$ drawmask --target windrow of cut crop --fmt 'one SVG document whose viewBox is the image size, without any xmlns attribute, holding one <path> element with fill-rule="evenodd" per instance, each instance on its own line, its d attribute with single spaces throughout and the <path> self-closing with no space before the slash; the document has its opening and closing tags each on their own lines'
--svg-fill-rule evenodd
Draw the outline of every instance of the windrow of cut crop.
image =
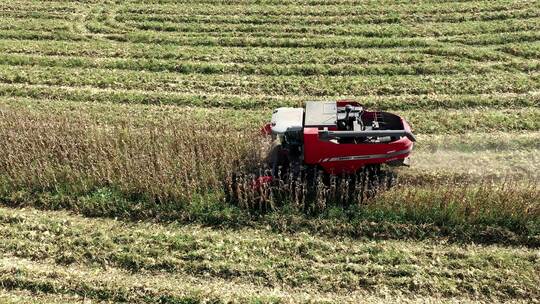
<svg viewBox="0 0 540 304">
<path fill-rule="evenodd" d="M 280 103 L 281 98 L 266 98 L 262 96 L 256 99 L 246 98 L 237 98 L 233 96 L 200 96 L 192 94 L 151 94 L 135 91 L 126 91 L 96 90 L 90 89 L 78 90 L 62 87 L 54 88 L 39 86 L 33 88 L 14 86 L 0 86 L 0 95 L 8 97 L 3 99 L 4 104 L 20 103 L 26 107 L 32 107 L 31 103 L 51 104 L 52 110 L 58 102 L 58 108 L 62 108 L 68 105 L 75 106 L 74 102 L 80 102 L 86 104 L 90 102 L 102 102 L 108 105 L 115 103 L 119 106 L 152 105 L 180 105 L 189 107 L 180 107 L 177 112 L 182 113 L 187 108 L 193 106 L 200 107 L 201 111 L 212 109 L 216 115 L 220 115 L 224 119 L 230 119 L 226 125 L 230 128 L 237 130 L 246 126 L 250 126 L 252 130 L 256 130 L 269 119 L 269 112 L 272 108 L 285 105 L 301 107 L 304 102 L 292 100 L 288 103 Z M 386 109 L 406 117 L 408 122 L 412 124 L 414 132 L 422 134 L 461 134 L 465 132 L 502 132 L 537 131 L 540 127 L 540 110 L 535 106 L 539 100 L 531 96 L 513 96 L 509 95 L 499 101 L 505 102 L 492 109 L 484 108 L 492 99 L 488 97 L 476 101 L 480 102 L 477 108 L 466 108 L 465 112 L 459 105 L 467 106 L 466 102 L 475 97 L 469 96 L 450 100 L 456 102 L 457 109 L 433 109 L 439 104 L 443 103 L 448 99 L 442 98 L 431 100 L 426 96 L 419 97 L 408 106 L 409 110 L 398 110 L 391 105 L 399 105 L 401 98 L 379 99 L 375 97 L 357 99 L 372 109 Z M 524 103 L 524 107 L 513 108 L 512 101 Z M 382 102 L 387 101 L 388 105 L 378 107 Z M 238 118 L 245 113 L 249 113 L 248 117 Z M 260 108 L 256 110 L 248 110 L 255 106 Z M 36 108 L 45 109 L 40 105 L 35 105 Z M 340 99 L 336 96 L 333 100 Z"/>
<path fill-rule="evenodd" d="M 435 15 L 439 14 L 443 15 L 451 13 L 476 13 L 511 10 L 527 8 L 532 1 L 526 1 L 509 3 L 502 1 L 486 1 L 450 2 L 414 3 L 395 2 L 380 6 L 380 1 L 368 3 L 364 1 L 356 3 L 334 3 L 330 1 L 323 3 L 303 3 L 293 4 L 285 2 L 275 3 L 268 1 L 259 2 L 246 6 L 244 2 L 238 3 L 227 1 L 226 3 L 213 1 L 214 5 L 210 6 L 202 0 L 194 3 L 152 3 L 148 5 L 144 3 L 131 3 L 120 7 L 120 12 L 127 12 L 137 14 L 167 14 L 189 10 L 198 15 L 206 14 L 222 14 L 235 15 L 240 11 L 247 15 L 279 15 L 283 14 L 298 15 L 304 14 L 310 16 L 342 16 L 348 13 L 352 15 L 382 15 L 392 13 L 397 11 L 409 15 L 422 13 Z"/>
<path fill-rule="evenodd" d="M 414 242 L 402 240 L 378 242 L 369 242 L 347 238 L 325 237 L 304 233 L 285 234 L 261 229 L 215 229 L 194 225 L 149 223 L 87 218 L 65 212 L 38 211 L 32 208 L 18 209 L 1 207 L 0 212 L 0 232 L 4 238 L 0 245 L 0 280 L 3 284 L 0 290 L 18 291 L 28 290 L 32 296 L 55 295 L 78 295 L 87 299 L 106 301 L 126 301 L 138 303 L 153 303 L 167 299 L 181 301 L 181 295 L 192 294 L 198 300 L 215 298 L 225 301 L 233 296 L 237 303 L 240 296 L 254 297 L 249 304 L 262 295 L 276 294 L 275 286 L 280 286 L 278 295 L 287 300 L 319 299 L 355 303 L 366 299 L 366 295 L 387 295 L 385 289 L 399 290 L 399 297 L 416 298 L 420 295 L 442 294 L 454 300 L 459 297 L 487 300 L 519 298 L 525 301 L 538 297 L 538 258 L 536 249 L 519 247 L 448 244 L 441 242 Z M 471 286 L 483 286 L 477 291 L 471 291 Z M 464 274 L 464 268 L 475 270 Z"/>
<path fill-rule="evenodd" d="M 516 60 L 510 60 L 504 63 L 498 62 L 461 62 L 451 59 L 442 62 L 436 58 L 427 58 L 421 63 L 404 63 L 399 65 L 394 63 L 353 65 L 349 64 L 279 64 L 221 63 L 213 63 L 197 61 L 148 59 L 120 59 L 61 56 L 43 56 L 10 54 L 0 55 L 0 61 L 7 65 L 18 66 L 32 66 L 78 68 L 116 69 L 134 71 L 171 72 L 182 74 L 216 74 L 286 76 L 336 76 L 385 75 L 389 76 L 396 75 L 447 75 L 473 72 L 477 75 L 487 74 L 498 71 L 540 71 L 540 62 L 535 60 L 524 62 Z"/>
<path fill-rule="evenodd" d="M 311 24 L 299 25 L 276 25 L 272 23 L 265 24 L 223 23 L 212 23 L 213 19 L 203 24 L 196 22 L 147 21 L 143 20 L 133 21 L 125 21 L 121 26 L 135 30 L 140 30 L 162 32 L 181 32 L 187 35 L 205 34 L 211 36 L 221 35 L 228 36 L 249 35 L 253 37 L 261 36 L 274 37 L 287 37 L 291 38 L 303 36 L 308 39 L 323 35 L 330 35 L 352 37 L 358 36 L 369 37 L 423 37 L 427 39 L 441 36 L 472 35 L 533 30 L 539 27 L 538 20 L 532 16 L 524 19 L 512 19 L 501 21 L 474 21 L 458 23 L 424 23 L 411 25 L 407 24 L 343 24 L 331 27 Z"/>
<path fill-rule="evenodd" d="M 538 12 L 525 8 L 517 8 L 515 9 L 499 10 L 479 12 L 449 12 L 440 14 L 429 12 L 414 13 L 397 11 L 387 12 L 358 13 L 353 10 L 349 10 L 339 15 L 329 14 L 325 16 L 317 13 L 301 12 L 287 11 L 264 14 L 265 12 L 240 14 L 225 10 L 213 12 L 207 10 L 200 14 L 189 14 L 177 11 L 172 11 L 168 13 L 151 12 L 145 13 L 119 12 L 115 19 L 120 22 L 136 21 L 171 22 L 179 23 L 194 22 L 221 24 L 275 24 L 284 25 L 293 23 L 300 26 L 309 25 L 327 26 L 348 24 L 355 25 L 414 23 L 420 24 L 427 23 L 456 23 L 474 21 L 484 21 L 488 22 L 501 20 L 524 19 L 538 17 Z M 236 12 L 245 10 L 245 8 L 236 8 Z"/>
<path fill-rule="evenodd" d="M 7 17 L 3 18 L 5 22 L 0 25 L 0 30 L 42 30 L 45 28 L 51 31 L 58 31 L 67 30 L 71 29 L 72 23 L 68 21 L 52 20 L 34 19 L 18 18 L 14 18 Z"/>
<path fill-rule="evenodd" d="M 57 31 L 35 30 L 36 31 L 26 30 L 22 31 L 18 30 L 0 30 L 0 39 L 15 39 L 13 40 L 22 39 L 40 41 L 84 41 L 88 39 L 79 33 L 75 33 L 71 31 L 67 31 L 63 30 L 61 31 Z"/>
<path fill-rule="evenodd" d="M 402 75 L 334 76 L 320 77 L 316 76 L 286 76 L 207 74 L 182 74 L 167 72 L 155 72 L 99 69 L 95 68 L 76 68 L 32 66 L 21 72 L 20 67 L 4 65 L 0 73 L 0 83 L 21 83 L 37 85 L 41 84 L 55 86 L 104 88 L 117 89 L 159 90 L 169 92 L 199 93 L 204 94 L 269 95 L 298 95 L 323 97 L 328 96 L 355 96 L 376 95 L 383 96 L 408 94 L 412 95 L 431 94 L 477 94 L 508 93 L 525 93 L 538 89 L 540 85 L 538 72 L 525 73 L 493 72 L 477 75 L 462 73 L 447 75 Z"/>
<path fill-rule="evenodd" d="M 525 59 L 535 59 L 540 58 L 540 42 L 536 42 L 532 43 L 520 43 L 505 45 L 498 49 L 506 53 L 511 54 L 514 56 L 518 56 Z"/>
<path fill-rule="evenodd" d="M 18 40 L 8 39 L 0 40 L 0 49 L 5 54 L 22 54 L 58 57 L 63 56 L 72 56 L 88 58 L 113 58 L 157 60 L 174 61 L 174 60 L 226 64 L 272 64 L 279 65 L 308 64 L 355 64 L 359 65 L 378 64 L 419 64 L 438 60 L 442 62 L 449 61 L 461 61 L 472 63 L 468 60 L 481 62 L 502 61 L 518 61 L 519 58 L 488 48 L 476 48 L 460 45 L 445 45 L 441 44 L 427 48 L 420 47 L 404 48 L 370 48 L 348 49 L 339 48 L 331 49 L 301 48 L 243 48 L 215 46 L 151 45 L 140 43 L 105 41 L 56 41 L 24 40 L 21 36 Z M 508 47 L 513 46 L 534 48 L 534 45 L 509 44 Z"/>
</svg>

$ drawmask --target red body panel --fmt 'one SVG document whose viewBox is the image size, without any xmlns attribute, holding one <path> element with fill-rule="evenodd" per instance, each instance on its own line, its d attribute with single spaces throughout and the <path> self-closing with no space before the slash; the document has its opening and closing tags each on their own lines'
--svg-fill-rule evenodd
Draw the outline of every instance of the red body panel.
<svg viewBox="0 0 540 304">
<path fill-rule="evenodd" d="M 272 131 L 271 127 L 271 123 L 266 123 L 260 130 L 261 135 L 267 135 L 265 136 L 271 135 Z"/>
<path fill-rule="evenodd" d="M 370 164 L 380 164 L 408 157 L 413 147 L 413 142 L 404 136 L 398 140 L 387 143 L 375 143 L 345 144 L 319 139 L 319 128 L 313 128 L 304 128 L 304 164 L 319 165 L 328 173 L 337 175 L 353 173 L 364 166 Z M 405 120 L 402 119 L 404 129 L 410 131 L 410 127 Z"/>
</svg>

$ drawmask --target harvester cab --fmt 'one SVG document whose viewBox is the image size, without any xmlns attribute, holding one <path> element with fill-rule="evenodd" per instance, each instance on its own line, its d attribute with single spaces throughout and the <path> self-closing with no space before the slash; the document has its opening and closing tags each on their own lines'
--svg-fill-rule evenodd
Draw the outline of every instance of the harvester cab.
<svg viewBox="0 0 540 304">
<path fill-rule="evenodd" d="M 407 166 L 409 162 L 409 157 L 416 140 L 409 125 L 403 118 L 391 113 L 379 111 L 368 111 L 357 102 L 348 100 L 343 100 L 335 102 L 307 102 L 305 108 L 298 108 L 282 107 L 273 111 L 271 122 L 263 128 L 266 134 L 272 137 L 273 141 L 267 160 L 268 164 L 272 171 L 273 177 L 282 177 L 288 174 L 298 175 L 305 168 L 315 168 L 331 175 L 355 174 L 360 170 L 368 168 L 379 172 L 382 165 L 393 166 Z"/>
</svg>

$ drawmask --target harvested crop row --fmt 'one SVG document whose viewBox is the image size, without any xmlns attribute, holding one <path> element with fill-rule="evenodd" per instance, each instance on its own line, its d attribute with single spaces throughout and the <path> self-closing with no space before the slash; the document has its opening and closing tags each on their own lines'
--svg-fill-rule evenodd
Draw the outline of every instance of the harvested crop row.
<svg viewBox="0 0 540 304">
<path fill-rule="evenodd" d="M 466 72 L 474 72 L 478 74 L 485 74 L 500 71 L 514 72 L 518 71 L 525 72 L 533 72 L 540 71 L 540 60 L 521 61 L 517 60 L 510 60 L 504 63 L 487 61 L 483 62 L 468 62 L 449 59 L 442 62 L 437 58 L 424 58 L 423 63 L 390 63 L 384 64 L 366 63 L 361 65 L 339 64 L 266 64 L 260 63 L 256 64 L 242 63 L 211 63 L 207 61 L 192 61 L 171 59 L 167 60 L 157 59 L 118 59 L 103 57 L 45 56 L 10 54 L 0 55 L 0 60 L 4 65 L 80 68 L 116 69 L 132 71 L 171 72 L 182 74 L 229 74 L 252 75 L 285 76 L 346 76 L 375 75 L 383 76 L 402 75 L 439 75 L 462 74 Z"/>
<path fill-rule="evenodd" d="M 246 134 L 257 133 L 260 126 L 270 118 L 270 108 L 264 109 L 248 110 L 200 107 L 152 106 L 136 104 L 116 104 L 103 101 L 97 103 L 91 99 L 86 102 L 74 102 L 17 98 L 3 98 L 0 104 L 4 110 L 13 115 L 37 115 L 42 116 L 51 113 L 70 117 L 74 116 L 86 120 L 101 122 L 110 122 L 116 125 L 134 124 L 140 126 L 174 120 L 187 120 L 186 124 L 195 123 L 191 129 L 206 121 L 213 121 L 217 119 L 224 119 L 230 122 L 227 126 L 229 130 L 242 131 Z M 538 131 L 540 111 L 537 107 L 532 108 L 491 110 L 482 108 L 462 110 L 448 110 L 442 109 L 424 110 L 426 109 L 398 111 L 398 113 L 407 118 L 417 133 L 424 134 L 462 134 L 466 132 L 496 132 L 525 130 Z M 256 130 L 248 133 L 244 130 Z"/>
<path fill-rule="evenodd" d="M 462 41 L 463 36 L 467 35 L 467 45 L 477 41 L 486 45 L 533 41 L 534 37 L 533 33 L 540 27 L 540 23 L 519 25 L 515 27 L 506 27 L 502 29 L 493 28 L 486 34 L 482 32 L 475 31 L 476 34 L 456 33 L 449 35 L 442 33 L 435 28 L 430 28 L 431 32 L 430 36 L 420 36 L 408 35 L 399 28 L 374 32 L 367 29 L 357 33 L 352 32 L 342 34 L 330 32 L 325 34 L 289 31 L 285 29 L 278 31 L 255 30 L 246 32 L 233 30 L 229 31 L 224 30 L 199 31 L 186 27 L 168 28 L 164 31 L 160 24 L 155 30 L 154 25 L 146 23 L 140 26 L 123 25 L 113 25 L 105 26 L 98 24 L 86 25 L 93 33 L 102 34 L 113 34 L 112 38 L 116 39 L 116 34 L 122 34 L 128 32 L 139 32 L 152 39 L 170 43 L 174 42 L 178 33 L 187 40 L 177 40 L 181 41 L 196 41 L 197 38 L 220 39 L 234 43 L 234 39 L 242 35 L 248 36 L 264 46 L 271 46 L 269 39 L 288 39 L 294 41 L 288 43 L 298 43 L 300 47 L 322 47 L 329 48 L 329 44 L 325 45 L 320 43 L 320 39 L 340 42 L 345 39 L 354 40 L 352 45 L 356 48 L 361 48 L 362 38 L 395 39 L 402 37 L 402 39 L 423 38 L 427 44 L 430 40 L 445 42 Z M 507 42 L 496 42 L 501 35 L 511 35 L 512 33 L 518 36 Z M 296 40 L 308 40 L 303 46 Z M 311 46 L 309 40 L 316 40 Z M 387 42 L 391 45 L 395 40 Z M 522 31 L 524 27 L 529 31 Z M 369 42 L 364 42 L 369 46 Z"/>
<path fill-rule="evenodd" d="M 61 13 L 47 12 L 23 11 L 9 11 L 7 12 L 0 12 L 0 16 L 4 17 L 13 18 L 19 18 L 27 20 L 29 19 L 58 20 L 78 20 L 80 17 Z"/>
<path fill-rule="evenodd" d="M 256 107 L 262 111 L 281 106 L 298 106 L 309 100 L 324 100 L 354 97 L 368 107 L 386 110 L 420 110 L 476 108 L 481 107 L 496 109 L 539 107 L 540 102 L 540 95 L 533 92 L 520 94 L 509 94 L 453 95 L 438 94 L 434 95 L 407 95 L 409 94 L 382 96 L 371 95 L 355 96 L 309 96 L 299 97 L 295 95 L 248 95 L 188 93 L 109 89 L 82 87 L 73 87 L 42 85 L 14 84 L 0 84 L 0 96 L 11 98 L 29 98 L 35 101 L 60 101 L 97 102 L 121 104 L 144 104 L 213 107 L 236 109 L 252 109 Z"/>
<path fill-rule="evenodd" d="M 190 14 L 174 12 L 166 14 L 142 14 L 124 13 L 115 16 L 115 20 L 121 22 L 129 21 L 186 22 L 204 22 L 228 24 L 290 24 L 291 22 L 298 25 L 316 25 L 323 26 L 351 24 L 353 25 L 376 24 L 394 24 L 402 22 L 413 23 L 459 23 L 465 21 L 480 21 L 503 20 L 522 19 L 538 17 L 538 12 L 530 9 L 516 9 L 516 10 L 485 12 L 467 14 L 459 13 L 450 13 L 442 15 L 432 15 L 427 13 L 413 14 L 400 14 L 396 12 L 378 15 L 352 15 L 345 18 L 345 14 L 337 16 L 311 16 L 300 13 L 291 15 L 287 13 L 272 15 L 249 15 L 239 14 L 223 15 L 220 11 L 215 14 Z"/>
<path fill-rule="evenodd" d="M 468 62 L 470 60 L 482 62 L 487 61 L 510 61 L 520 59 L 491 48 L 478 48 L 456 45 L 439 45 L 426 48 L 385 48 L 381 49 L 371 48 L 347 49 L 283 48 L 247 48 L 212 46 L 151 45 L 140 43 L 105 41 L 95 42 L 82 41 L 20 40 L 5 39 L 0 41 L 0 50 L 7 53 L 39 54 L 43 55 L 62 56 L 107 57 L 114 58 L 180 60 L 222 63 L 281 64 L 296 64 L 300 63 L 309 64 L 402 64 L 422 63 L 426 60 L 439 60 L 443 62 L 448 59 Z M 529 49 L 534 51 L 537 44 L 513 43 L 498 48 Z"/>
<path fill-rule="evenodd" d="M 424 13 L 432 15 L 454 13 L 474 13 L 511 10 L 529 8 L 535 1 L 522 1 L 509 3 L 505 1 L 484 1 L 482 4 L 477 1 L 470 1 L 468 2 L 440 2 L 436 3 L 410 4 L 396 3 L 385 5 L 381 5 L 378 3 L 361 3 L 318 6 L 307 6 L 304 4 L 293 5 L 287 4 L 280 5 L 276 4 L 262 4 L 254 3 L 249 6 L 229 3 L 225 5 L 217 3 L 213 5 L 194 3 L 185 4 L 177 3 L 173 5 L 169 4 L 156 4 L 146 5 L 143 3 L 136 4 L 132 3 L 121 7 L 120 13 L 126 12 L 145 15 L 148 14 L 167 14 L 188 11 L 194 14 L 228 14 L 235 15 L 240 11 L 246 15 L 278 15 L 285 14 L 315 16 L 372 15 L 380 15 L 399 12 L 401 14 L 411 15 L 417 13 Z"/>
<path fill-rule="evenodd" d="M 118 69 L 133 71 L 172 72 L 183 74 L 229 74 L 252 75 L 285 76 L 301 76 L 322 75 L 331 76 L 390 75 L 445 75 L 472 72 L 476 74 L 484 74 L 499 71 L 520 71 L 527 72 L 540 71 L 540 60 L 530 60 L 526 62 L 510 61 L 505 63 L 497 62 L 485 62 L 479 63 L 460 62 L 450 59 L 443 62 L 436 58 L 430 59 L 426 58 L 423 63 L 401 64 L 390 63 L 386 64 L 367 64 L 361 65 L 339 64 L 295 64 L 291 65 L 261 64 L 234 64 L 179 60 L 139 59 L 119 59 L 88 57 L 58 56 L 47 56 L 0 54 L 0 60 L 4 65 L 79 68 Z"/>
<path fill-rule="evenodd" d="M 75 33 L 71 30 L 67 31 L 58 31 L 26 30 L 22 31 L 18 30 L 0 30 L 0 39 L 16 39 L 44 41 L 49 41 L 53 40 L 60 41 L 81 41 L 88 40 L 86 36 L 81 34 Z"/>
<path fill-rule="evenodd" d="M 66 61 L 75 56 L 88 61 L 103 58 L 116 59 L 123 59 L 128 62 L 137 61 L 150 63 L 140 65 L 149 69 L 161 63 L 164 69 L 172 62 L 194 62 L 218 65 L 247 64 L 253 66 L 274 66 L 279 70 L 281 65 L 296 66 L 312 65 L 316 68 L 320 66 L 327 67 L 334 65 L 353 71 L 365 68 L 370 65 L 395 65 L 395 70 L 404 69 L 408 66 L 424 66 L 428 68 L 439 65 L 476 66 L 479 70 L 484 65 L 500 62 L 499 66 L 504 69 L 530 70 L 535 68 L 537 61 L 533 60 L 522 60 L 514 56 L 490 49 L 476 49 L 465 47 L 441 47 L 409 49 L 374 49 L 336 50 L 305 48 L 300 49 L 286 48 L 250 48 L 216 47 L 203 46 L 199 47 L 159 46 L 152 46 L 134 43 L 93 42 L 43 41 L 24 40 L 19 42 L 14 40 L 0 40 L 0 48 L 6 56 L 18 54 L 38 55 L 44 57 L 51 56 L 51 60 Z M 534 43 L 531 47 L 520 44 L 512 44 L 507 47 L 517 52 L 521 49 L 530 49 L 528 57 L 534 57 Z"/>
<path fill-rule="evenodd" d="M 43 30 L 56 31 L 69 30 L 73 27 L 73 23 L 67 21 L 51 20 L 42 20 L 38 19 L 34 20 L 25 18 L 24 19 L 12 18 L 5 17 L 3 19 L 4 23 L 0 24 L 0 30 Z"/>
<path fill-rule="evenodd" d="M 540 58 L 540 42 L 533 43 L 513 44 L 503 46 L 498 49 L 502 51 L 516 56 L 518 56 L 527 59 L 533 59 Z"/>
<path fill-rule="evenodd" d="M 334 96 L 396 95 L 407 94 L 411 95 L 434 94 L 483 94 L 506 93 L 526 93 L 540 89 L 539 73 L 519 74 L 499 72 L 480 75 L 470 74 L 438 75 L 358 76 L 354 77 L 344 76 L 330 76 L 322 78 L 315 76 L 276 76 L 193 74 L 185 75 L 167 72 L 152 72 L 117 70 L 67 68 L 55 67 L 41 67 L 35 66 L 25 69 L 15 66 L 4 66 L 0 72 L 0 82 L 11 84 L 49 85 L 54 86 L 125 89 L 208 94 L 261 95 L 277 95 Z"/>
<path fill-rule="evenodd" d="M 4 53 L 12 53 L 31 54 L 47 56 L 65 56 L 100 57 L 134 59 L 178 60 L 223 63 L 278 64 L 378 64 L 406 64 L 421 63 L 427 60 L 437 60 L 444 61 L 446 56 L 474 59 L 479 61 L 509 59 L 510 55 L 491 50 L 466 49 L 455 47 L 449 48 L 441 46 L 430 49 L 409 48 L 405 49 L 353 49 L 345 50 L 341 49 L 289 48 L 241 48 L 235 47 L 201 46 L 151 45 L 137 43 L 106 41 L 57 41 L 21 40 L 5 39 L 0 41 L 0 50 Z"/>
<path fill-rule="evenodd" d="M 203 33 L 214 36 L 219 34 L 232 36 L 242 34 L 248 34 L 253 37 L 265 35 L 269 37 L 283 37 L 287 34 L 291 37 L 299 37 L 303 35 L 307 38 L 313 38 L 321 35 L 379 37 L 423 37 L 427 39 L 434 37 L 464 35 L 474 35 L 494 33 L 509 33 L 527 30 L 531 31 L 540 29 L 540 18 L 483 22 L 465 22 L 457 24 L 449 23 L 425 23 L 421 25 L 394 24 L 390 25 L 364 25 L 358 26 L 344 25 L 331 27 L 314 25 L 308 26 L 288 25 L 258 24 L 254 25 L 246 24 L 215 24 L 209 23 L 201 24 L 197 22 L 158 22 L 152 21 L 126 22 L 122 24 L 132 29 L 171 32 L 180 32 L 191 35 L 198 33 Z"/>
<path fill-rule="evenodd" d="M 424 47 L 437 45 L 436 41 L 427 40 L 419 38 L 404 38 L 400 39 L 390 38 L 380 38 L 360 37 L 348 38 L 331 36 L 314 38 L 305 40 L 298 38 L 283 38 L 245 37 L 241 36 L 233 37 L 207 37 L 203 36 L 193 37 L 186 37 L 181 35 L 161 32 L 155 33 L 142 31 L 133 33 L 121 34 L 109 34 L 104 36 L 114 41 L 153 44 L 167 44 L 193 46 L 219 46 L 242 47 L 281 47 L 294 48 L 301 47 L 324 48 L 387 48 L 410 47 Z"/>
<path fill-rule="evenodd" d="M 441 38 L 439 41 L 444 42 L 455 44 L 461 44 L 478 46 L 482 46 L 503 45 L 511 43 L 535 43 L 540 41 L 540 31 L 521 31 L 509 35 L 509 33 L 487 34 L 481 34 L 474 36 L 468 36 L 466 35 Z"/>
<path fill-rule="evenodd" d="M 226 285 L 225 295 L 243 290 L 283 293 L 299 296 L 312 289 L 317 296 L 339 298 L 378 295 L 381 289 L 389 288 L 407 296 L 429 295 L 438 294 L 447 297 L 473 296 L 484 299 L 519 297 L 523 300 L 537 297 L 538 258 L 534 250 L 472 245 L 465 247 L 447 245 L 398 241 L 374 242 L 362 242 L 343 239 L 330 239 L 301 234 L 282 236 L 268 231 L 252 230 L 214 230 L 197 226 L 162 225 L 150 224 L 123 224 L 119 221 L 87 219 L 60 212 L 37 212 L 33 210 L 16 210 L 0 208 L 0 221 L 10 225 L 1 225 L 0 232 L 5 240 L 0 249 L 5 254 L 15 254 L 12 258 L 6 257 L 0 263 L 0 273 L 3 281 L 13 283 L 6 286 L 28 289 L 33 285 L 42 286 L 44 278 L 59 291 L 64 290 L 67 294 L 87 291 L 88 296 L 102 295 L 136 297 L 138 293 L 124 292 L 137 282 L 147 287 L 138 290 L 149 297 L 156 288 L 166 294 L 181 292 L 183 285 L 189 290 L 205 282 L 215 287 Z M 103 283 L 105 273 L 96 266 L 107 265 L 107 279 Z M 35 264 L 32 259 L 46 259 L 46 265 Z M 470 286 L 484 286 L 471 294 Z M 467 272 L 462 269 L 474 267 L 475 272 Z M 105 286 L 111 284 L 116 287 L 114 292 Z M 430 288 L 417 289 L 419 284 Z M 100 293 L 89 286 L 105 291 Z M 96 284 L 87 284 L 88 280 Z"/>
<path fill-rule="evenodd" d="M 31 304 L 56 304 L 71 303 L 75 302 L 80 301 L 80 297 L 77 295 L 46 294 L 42 293 L 38 293 L 27 290 L 13 289 L 2 288 L 0 291 L 0 301 L 4 303 Z"/>
<path fill-rule="evenodd" d="M 510 62 L 519 58 L 511 57 L 505 53 L 498 51 L 501 48 L 506 47 L 506 45 L 502 46 L 489 46 L 477 47 L 455 44 L 447 44 L 436 47 L 420 48 L 416 50 L 403 50 L 404 52 L 411 53 L 418 53 L 426 55 L 438 56 L 458 60 L 470 60 L 482 62 L 487 61 L 493 61 Z M 525 43 L 511 43 L 511 46 L 527 44 Z"/>
<path fill-rule="evenodd" d="M 15 12 L 19 11 L 38 12 L 50 12 L 71 14 L 81 12 L 81 3 L 75 3 L 68 1 L 47 1 L 43 2 L 31 1 L 23 1 L 15 0 L 13 1 L 8 1 L 0 3 L 0 12 L 8 12 L 12 11 Z"/>
<path fill-rule="evenodd" d="M 245 37 L 241 36 L 231 37 L 208 37 L 204 35 L 198 36 L 186 36 L 165 32 L 159 32 L 155 33 L 144 31 L 132 33 L 118 34 L 109 34 L 105 30 L 105 37 L 114 41 L 153 44 L 169 44 L 191 46 L 218 46 L 241 47 L 282 47 L 291 48 L 295 47 L 328 48 L 388 48 L 429 47 L 438 46 L 442 42 L 462 43 L 472 45 L 500 45 L 508 43 L 527 42 L 533 42 L 538 41 L 539 34 L 535 31 L 526 32 L 518 32 L 510 36 L 511 40 L 504 40 L 505 34 L 508 38 L 508 33 L 479 35 L 475 37 L 469 37 L 455 36 L 447 38 L 442 37 L 436 40 L 417 38 L 389 38 L 367 37 L 342 37 L 329 35 L 325 37 L 318 36 L 314 38 L 304 40 L 300 38 L 285 38 Z M 2 37 L 8 37 L 7 34 L 2 34 Z"/>
<path fill-rule="evenodd" d="M 293 5 L 316 6 L 352 5 L 364 5 L 368 4 L 372 6 L 383 5 L 408 4 L 408 1 L 382 0 L 367 0 L 369 1 L 361 0 L 257 0 L 252 4 L 271 5 Z M 184 4 L 192 3 L 192 1 L 186 0 L 150 0 L 146 1 L 136 0 L 129 0 L 124 2 L 134 5 L 139 5 L 144 4 L 148 5 L 152 4 L 157 5 Z M 247 0 L 199 0 L 196 2 L 202 4 L 223 5 L 235 5 L 246 4 Z M 437 0 L 426 0 L 419 3 L 419 4 L 430 5 L 436 5 L 442 3 Z M 472 2 L 486 5 L 486 1 L 478 1 L 474 0 L 472 1 L 463 1 L 466 2 Z M 501 0 L 497 0 L 497 2 Z"/>
</svg>

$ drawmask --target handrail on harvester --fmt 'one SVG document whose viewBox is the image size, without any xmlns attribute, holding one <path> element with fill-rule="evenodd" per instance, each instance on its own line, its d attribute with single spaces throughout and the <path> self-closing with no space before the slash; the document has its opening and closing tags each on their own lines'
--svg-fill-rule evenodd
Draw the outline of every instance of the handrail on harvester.
<svg viewBox="0 0 540 304">
<path fill-rule="evenodd" d="M 338 138 L 347 138 L 370 137 L 398 136 L 404 136 L 408 138 L 411 142 L 416 142 L 416 137 L 410 131 L 402 130 L 379 130 L 357 131 L 338 131 L 320 130 L 319 135 L 321 139 Z"/>
</svg>

